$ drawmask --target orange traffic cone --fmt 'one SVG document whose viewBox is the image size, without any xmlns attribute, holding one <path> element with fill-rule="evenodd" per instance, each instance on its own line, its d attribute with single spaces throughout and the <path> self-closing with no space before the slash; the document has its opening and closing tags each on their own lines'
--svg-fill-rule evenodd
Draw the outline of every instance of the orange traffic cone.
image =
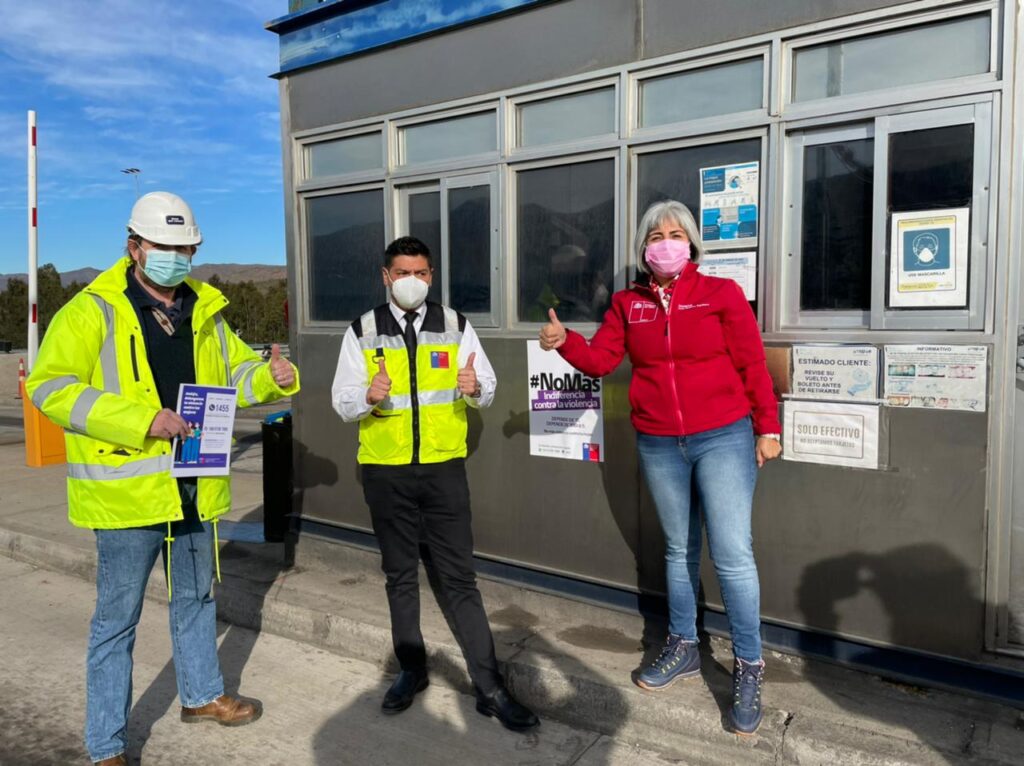
<svg viewBox="0 0 1024 766">
<path fill-rule="evenodd" d="M 23 398 L 26 376 L 25 367 L 23 358 L 19 358 L 18 385 L 18 389 L 17 398 Z"/>
</svg>

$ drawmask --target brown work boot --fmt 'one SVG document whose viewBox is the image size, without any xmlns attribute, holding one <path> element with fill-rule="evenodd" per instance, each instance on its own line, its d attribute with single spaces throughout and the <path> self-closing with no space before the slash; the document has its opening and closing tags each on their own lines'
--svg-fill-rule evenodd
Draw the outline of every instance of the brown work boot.
<svg viewBox="0 0 1024 766">
<path fill-rule="evenodd" d="M 213 721 L 225 726 L 242 726 L 258 720 L 262 714 L 262 704 L 257 700 L 247 700 L 223 695 L 208 704 L 195 708 L 181 707 L 181 720 L 186 723 L 197 723 L 205 721 Z"/>
<path fill-rule="evenodd" d="M 128 766 L 128 762 L 124 754 L 119 754 L 119 755 L 96 762 L 94 762 L 95 766 Z"/>
</svg>

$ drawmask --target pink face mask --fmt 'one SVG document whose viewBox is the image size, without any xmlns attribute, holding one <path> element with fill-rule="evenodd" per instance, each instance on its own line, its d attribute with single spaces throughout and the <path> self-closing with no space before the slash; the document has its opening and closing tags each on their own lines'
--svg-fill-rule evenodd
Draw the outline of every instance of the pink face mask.
<svg viewBox="0 0 1024 766">
<path fill-rule="evenodd" d="M 688 240 L 665 239 L 648 244 L 645 250 L 645 259 L 652 272 L 658 277 L 664 279 L 674 277 L 682 271 L 690 256 L 690 244 Z"/>
</svg>

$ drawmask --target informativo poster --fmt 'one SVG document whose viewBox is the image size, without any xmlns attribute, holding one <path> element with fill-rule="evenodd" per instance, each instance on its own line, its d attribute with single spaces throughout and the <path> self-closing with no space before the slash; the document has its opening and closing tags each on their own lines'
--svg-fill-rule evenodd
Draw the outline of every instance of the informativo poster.
<svg viewBox="0 0 1024 766">
<path fill-rule="evenodd" d="M 701 217 L 702 237 L 705 243 L 737 241 L 748 244 L 756 240 L 757 236 L 759 215 L 759 161 L 738 164 L 701 168 Z"/>
<path fill-rule="evenodd" d="M 584 375 L 564 361 L 556 351 L 542 351 L 538 341 L 528 341 L 528 372 L 530 447 L 530 455 L 596 462 L 604 462 L 602 380 Z"/>
<path fill-rule="evenodd" d="M 888 406 L 975 411 L 984 412 L 986 408 L 987 377 L 987 346 L 907 345 L 885 345 L 884 350 L 885 356 L 884 397 Z"/>
<path fill-rule="evenodd" d="M 229 473 L 231 449 L 237 390 L 232 387 L 219 387 L 182 384 L 179 390 L 177 412 L 191 428 L 192 434 L 188 439 L 175 439 L 173 446 L 174 459 L 170 475 L 178 477 L 225 475 Z"/>
</svg>

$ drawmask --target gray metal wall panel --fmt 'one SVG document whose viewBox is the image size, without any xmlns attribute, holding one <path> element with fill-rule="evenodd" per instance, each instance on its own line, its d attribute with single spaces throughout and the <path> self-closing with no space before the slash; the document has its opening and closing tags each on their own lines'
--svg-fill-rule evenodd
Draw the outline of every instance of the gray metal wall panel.
<svg viewBox="0 0 1024 766">
<path fill-rule="evenodd" d="M 924 651 L 972 659 L 979 658 L 983 646 L 987 417 L 980 414 L 891 409 L 882 412 L 889 418 L 890 469 L 873 471 L 785 462 L 772 465 L 762 472 L 755 503 L 754 540 L 762 582 L 762 614 L 767 618 Z"/>
<path fill-rule="evenodd" d="M 298 131 L 548 80 L 633 61 L 636 57 L 636 0 L 566 0 L 364 56 L 359 56 L 289 75 L 293 129 Z"/>
<path fill-rule="evenodd" d="M 986 459 L 987 440 L 985 415 L 915 410 L 890 410 L 890 469 L 878 472 L 786 462 L 773 463 L 760 473 L 754 513 L 754 538 L 762 584 L 762 612 L 765 618 L 877 642 L 976 660 L 983 645 L 983 596 Z M 606 463 L 601 465 L 529 456 L 525 345 L 522 339 L 484 338 L 483 342 L 499 377 L 498 395 L 491 409 L 471 413 L 468 464 L 478 554 L 591 580 L 654 592 L 664 592 L 663 541 L 656 516 L 640 484 L 635 456 L 635 436 L 628 419 L 628 369 L 622 368 L 606 381 Z M 355 461 L 357 426 L 341 423 L 329 408 L 330 388 L 341 335 L 301 335 L 303 394 L 297 398 L 296 439 L 304 515 L 365 530 L 370 528 Z M 706 559 L 703 582 L 709 604 L 721 604 L 717 582 Z"/>
<path fill-rule="evenodd" d="M 1017 373 L 1014 406 L 1014 454 L 1017 458 L 1014 465 L 1011 494 L 1012 531 L 1009 542 L 1010 554 L 1009 592 L 1008 599 L 1008 642 L 1024 648 L 1024 373 Z"/>
<path fill-rule="evenodd" d="M 772 0 L 768 2 L 751 2 L 747 0 L 717 0 L 711 3 L 704 0 L 643 0 L 644 58 L 655 57 L 771 32 L 790 27 L 901 4 L 900 0 L 818 0 L 811 2 L 804 0 Z"/>
<path fill-rule="evenodd" d="M 612 445 L 603 464 L 529 457 L 525 340 L 486 338 L 482 341 L 500 382 L 494 404 L 484 411 L 469 410 L 469 456 L 467 464 L 472 500 L 476 549 L 482 555 L 628 588 L 636 588 L 636 563 L 640 548 L 638 524 L 638 482 L 633 430 L 628 420 L 627 371 L 623 370 L 605 380 L 605 400 L 610 410 L 605 423 L 606 443 Z M 330 390 L 342 335 L 307 334 L 300 336 L 303 391 L 295 403 L 296 486 L 302 491 L 301 510 L 305 516 L 367 530 L 371 528 L 356 464 L 358 426 L 341 422 L 330 407 Z"/>
</svg>

